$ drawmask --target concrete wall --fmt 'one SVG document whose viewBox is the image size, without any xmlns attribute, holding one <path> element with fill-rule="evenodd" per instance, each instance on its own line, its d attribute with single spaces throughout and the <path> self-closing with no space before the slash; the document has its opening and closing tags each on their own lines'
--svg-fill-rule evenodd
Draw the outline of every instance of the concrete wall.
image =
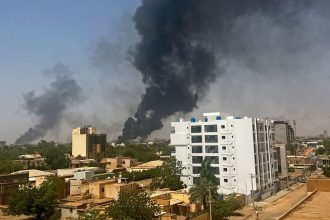
<svg viewBox="0 0 330 220">
<path fill-rule="evenodd" d="M 307 183 L 307 190 L 308 192 L 312 192 L 316 189 L 321 192 L 330 192 L 330 178 L 308 178 Z"/>
<path fill-rule="evenodd" d="M 251 174 L 256 175 L 255 171 L 254 152 L 253 138 L 252 123 L 252 118 L 245 119 L 235 120 L 234 121 L 235 145 L 236 153 L 236 165 L 238 184 L 238 188 L 236 192 L 249 195 L 252 189 L 251 180 Z M 256 190 L 256 178 L 252 178 L 253 185 L 253 189 Z M 226 192 L 229 193 L 231 192 Z"/>
<path fill-rule="evenodd" d="M 285 124 L 275 124 L 275 143 L 278 144 L 287 144 L 288 140 L 287 139 L 287 125 Z"/>
</svg>

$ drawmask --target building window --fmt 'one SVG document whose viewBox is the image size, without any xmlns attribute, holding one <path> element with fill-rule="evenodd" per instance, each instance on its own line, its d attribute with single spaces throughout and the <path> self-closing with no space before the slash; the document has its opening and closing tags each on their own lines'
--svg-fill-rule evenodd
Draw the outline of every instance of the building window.
<svg viewBox="0 0 330 220">
<path fill-rule="evenodd" d="M 201 133 L 201 126 L 191 126 L 191 133 Z"/>
<path fill-rule="evenodd" d="M 205 149 L 206 153 L 218 153 L 218 146 L 205 146 Z"/>
<path fill-rule="evenodd" d="M 216 178 L 216 184 L 219 185 L 220 185 L 220 178 Z"/>
<path fill-rule="evenodd" d="M 226 146 L 222 146 L 222 150 L 226 150 Z"/>
<path fill-rule="evenodd" d="M 102 188 L 102 193 L 104 193 L 104 188 Z"/>
<path fill-rule="evenodd" d="M 202 167 L 195 167 L 194 165 L 193 170 L 193 174 L 200 174 L 201 168 Z"/>
<path fill-rule="evenodd" d="M 235 160 L 235 157 L 233 157 L 232 160 Z"/>
<path fill-rule="evenodd" d="M 221 137 L 223 141 L 224 140 L 226 139 L 226 136 L 223 136 Z"/>
<path fill-rule="evenodd" d="M 228 179 L 225 178 L 224 181 L 226 183 L 228 183 Z"/>
<path fill-rule="evenodd" d="M 236 179 L 234 179 L 234 182 L 236 182 Z"/>
<path fill-rule="evenodd" d="M 201 143 L 202 141 L 202 136 L 198 135 L 200 136 L 192 136 L 192 143 Z"/>
<path fill-rule="evenodd" d="M 205 158 L 206 160 L 210 160 L 211 162 L 211 164 L 219 164 L 219 157 L 215 156 L 206 156 Z"/>
<path fill-rule="evenodd" d="M 229 170 L 227 168 L 223 168 L 223 171 L 226 172 Z"/>
<path fill-rule="evenodd" d="M 203 149 L 202 146 L 192 146 L 192 153 L 203 153 Z"/>
<path fill-rule="evenodd" d="M 205 135 L 205 142 L 208 143 L 217 143 L 218 141 L 218 136 L 216 135 Z"/>
<path fill-rule="evenodd" d="M 225 125 L 221 125 L 221 129 L 225 129 Z"/>
<path fill-rule="evenodd" d="M 202 162 L 203 161 L 203 157 L 201 156 L 193 156 L 192 159 L 192 163 L 197 163 L 198 164 Z"/>
<path fill-rule="evenodd" d="M 223 161 L 227 161 L 227 157 L 223 157 L 223 159 L 222 157 Z"/>
<path fill-rule="evenodd" d="M 217 125 L 205 125 L 204 128 L 205 132 L 217 132 Z"/>
</svg>

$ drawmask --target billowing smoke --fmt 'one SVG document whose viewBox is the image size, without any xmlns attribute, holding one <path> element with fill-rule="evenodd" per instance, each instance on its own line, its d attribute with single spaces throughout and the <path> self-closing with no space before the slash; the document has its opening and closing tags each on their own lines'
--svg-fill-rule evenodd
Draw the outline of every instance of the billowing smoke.
<svg viewBox="0 0 330 220">
<path fill-rule="evenodd" d="M 249 53 L 247 45 L 234 41 L 240 33 L 237 29 L 237 24 L 242 16 L 258 14 L 275 23 L 280 23 L 291 28 L 298 22 L 295 15 L 300 9 L 309 7 L 312 1 L 256 0 L 243 1 L 229 0 L 205 0 L 201 1 L 193 0 L 143 0 L 141 5 L 136 11 L 134 18 L 135 26 L 140 36 L 140 40 L 133 50 L 133 63 L 143 77 L 143 81 L 147 87 L 134 116 L 128 118 L 124 125 L 121 139 L 133 139 L 137 137 L 145 137 L 153 131 L 160 129 L 163 125 L 161 120 L 178 112 L 188 113 L 194 110 L 207 91 L 210 84 L 219 75 L 223 74 L 224 63 L 222 63 L 222 56 L 227 58 L 245 56 Z M 247 61 L 252 67 L 257 57 Z M 288 5 L 292 5 L 291 9 L 287 11 Z"/>
<path fill-rule="evenodd" d="M 67 66 L 60 64 L 56 64 L 51 70 L 45 71 L 45 75 L 50 75 L 48 76 L 54 77 L 54 81 L 51 83 L 49 88 L 45 89 L 41 95 L 36 95 L 35 91 L 31 91 L 23 94 L 24 106 L 27 112 L 37 118 L 37 124 L 33 127 L 30 128 L 16 140 L 16 144 L 30 143 L 46 135 L 48 131 L 56 127 L 60 123 L 63 114 L 68 107 L 81 101 L 81 94 L 82 90 L 76 81 L 72 78 L 72 74 Z"/>
</svg>

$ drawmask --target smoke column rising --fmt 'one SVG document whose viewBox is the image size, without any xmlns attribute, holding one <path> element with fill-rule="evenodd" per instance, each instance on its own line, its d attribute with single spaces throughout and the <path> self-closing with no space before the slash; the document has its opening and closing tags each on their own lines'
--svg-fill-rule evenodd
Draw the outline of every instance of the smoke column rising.
<svg viewBox="0 0 330 220">
<path fill-rule="evenodd" d="M 246 46 L 233 41 L 233 39 L 237 39 L 237 22 L 243 16 L 257 14 L 271 20 L 275 23 L 283 23 L 291 28 L 297 23 L 295 15 L 301 8 L 307 8 L 311 1 L 297 1 L 271 0 L 267 1 L 261 0 L 238 1 L 232 0 L 205 0 L 201 1 L 189 0 L 143 0 L 141 6 L 137 9 L 133 19 L 137 31 L 140 36 L 140 40 L 134 48 L 133 57 L 133 64 L 142 75 L 144 83 L 147 87 L 134 116 L 128 118 L 124 125 L 122 136 L 118 139 L 133 139 L 139 137 L 145 137 L 153 131 L 163 128 L 162 120 L 178 112 L 188 113 L 194 110 L 200 100 L 202 100 L 208 90 L 209 85 L 220 75 L 224 73 L 221 63 L 222 57 L 226 58 L 244 56 L 249 52 Z M 289 4 L 294 5 L 293 10 L 285 11 Z M 253 66 L 254 57 L 250 62 Z"/>
<path fill-rule="evenodd" d="M 72 78 L 72 74 L 67 66 L 60 64 L 56 64 L 52 69 L 45 72 L 45 74 L 55 78 L 55 79 L 45 91 L 40 95 L 36 95 L 35 91 L 31 91 L 23 94 L 24 104 L 25 109 L 30 115 L 34 115 L 37 119 L 37 124 L 29 129 L 16 140 L 16 144 L 20 144 L 29 143 L 34 141 L 46 135 L 47 132 L 54 128 L 60 123 L 62 116 L 66 109 L 73 104 L 81 102 L 81 94 L 82 90 L 76 81 Z"/>
</svg>

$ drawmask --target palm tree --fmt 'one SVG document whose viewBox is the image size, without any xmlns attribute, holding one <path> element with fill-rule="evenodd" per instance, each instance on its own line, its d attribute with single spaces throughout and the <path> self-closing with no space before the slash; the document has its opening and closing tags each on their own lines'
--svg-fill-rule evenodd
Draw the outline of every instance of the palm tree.
<svg viewBox="0 0 330 220">
<path fill-rule="evenodd" d="M 201 168 L 200 177 L 196 184 L 191 188 L 189 192 L 190 196 L 190 202 L 200 202 L 203 208 L 207 208 L 208 209 L 207 203 L 207 199 L 211 200 L 216 199 L 218 195 L 217 190 L 217 180 L 215 176 L 211 171 L 211 161 L 209 160 L 203 160 L 201 164 Z M 207 198 L 209 197 L 209 190 L 211 193 L 211 198 Z"/>
</svg>

